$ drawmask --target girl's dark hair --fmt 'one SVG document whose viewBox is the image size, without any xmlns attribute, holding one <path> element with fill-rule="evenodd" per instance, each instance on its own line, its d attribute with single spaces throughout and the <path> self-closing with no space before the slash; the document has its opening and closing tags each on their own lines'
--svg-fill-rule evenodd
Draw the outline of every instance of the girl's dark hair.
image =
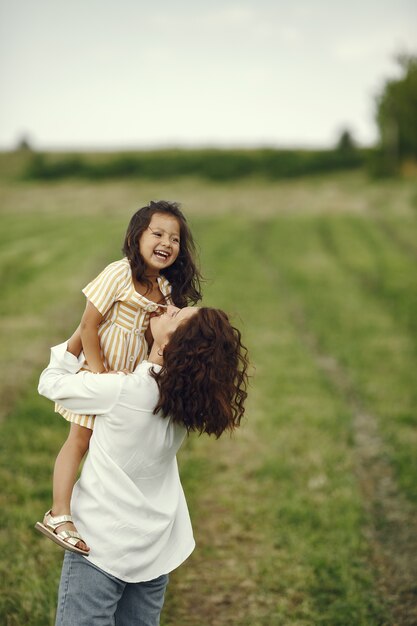
<svg viewBox="0 0 417 626">
<path fill-rule="evenodd" d="M 218 438 L 226 429 L 231 431 L 239 426 L 244 412 L 244 403 L 246 396 L 248 359 L 246 348 L 242 345 L 240 332 L 230 324 L 228 317 L 223 311 L 211 308 L 201 308 L 192 316 L 181 324 L 172 334 L 164 350 L 164 364 L 158 372 L 151 370 L 152 374 L 158 385 L 160 396 L 154 413 L 160 410 L 165 417 L 169 416 L 176 423 L 184 425 L 188 432 L 195 431 L 202 433 L 213 434 Z"/>
<path fill-rule="evenodd" d="M 152 216 L 156 213 L 165 213 L 175 217 L 179 221 L 180 231 L 180 250 L 177 258 L 171 266 L 160 272 L 171 282 L 172 290 L 172 299 L 176 306 L 183 307 L 190 303 L 194 304 L 202 299 L 201 288 L 201 282 L 202 278 L 195 261 L 195 246 L 192 235 L 186 220 L 177 203 L 165 201 L 151 201 L 148 205 L 139 209 L 131 218 L 127 231 L 122 250 L 124 254 L 129 260 L 133 274 L 138 282 L 145 283 L 149 289 L 153 286 L 145 277 L 146 266 L 142 256 L 139 251 L 139 240 L 142 234 L 149 226 Z"/>
</svg>

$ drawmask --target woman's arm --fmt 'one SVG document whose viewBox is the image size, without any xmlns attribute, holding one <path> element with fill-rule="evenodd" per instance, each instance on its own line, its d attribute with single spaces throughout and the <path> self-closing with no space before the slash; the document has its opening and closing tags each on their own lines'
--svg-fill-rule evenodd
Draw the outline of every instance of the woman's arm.
<svg viewBox="0 0 417 626">
<path fill-rule="evenodd" d="M 109 412 L 118 400 L 125 376 L 118 374 L 109 374 L 105 376 L 100 376 L 90 372 L 83 372 L 77 373 L 84 364 L 83 359 L 79 359 L 67 351 L 67 342 L 51 348 L 51 358 L 48 367 L 42 372 L 39 383 L 38 390 L 40 394 L 62 405 L 69 410 L 76 413 L 98 415 Z"/>
<path fill-rule="evenodd" d="M 106 371 L 101 353 L 100 344 L 98 334 L 98 328 L 103 319 L 103 317 L 94 305 L 87 299 L 87 304 L 82 319 L 81 319 L 80 330 L 82 345 L 83 349 L 88 365 L 92 372 L 101 373 Z M 71 343 L 70 352 L 72 352 L 73 345 Z"/>
</svg>

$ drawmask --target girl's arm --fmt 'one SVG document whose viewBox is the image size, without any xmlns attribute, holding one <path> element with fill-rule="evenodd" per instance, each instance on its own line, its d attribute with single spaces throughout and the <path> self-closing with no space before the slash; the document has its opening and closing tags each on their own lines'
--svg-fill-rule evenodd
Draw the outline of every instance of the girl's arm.
<svg viewBox="0 0 417 626">
<path fill-rule="evenodd" d="M 103 319 L 101 314 L 91 302 L 87 299 L 87 304 L 81 322 L 80 327 L 82 346 L 88 365 L 92 372 L 101 373 L 106 371 L 102 358 L 98 334 L 98 328 Z"/>
<path fill-rule="evenodd" d="M 81 338 L 80 325 L 79 325 L 76 330 L 73 334 L 68 341 L 68 346 L 67 351 L 71 353 L 75 356 L 78 357 L 80 354 L 82 350 L 82 343 Z"/>
</svg>

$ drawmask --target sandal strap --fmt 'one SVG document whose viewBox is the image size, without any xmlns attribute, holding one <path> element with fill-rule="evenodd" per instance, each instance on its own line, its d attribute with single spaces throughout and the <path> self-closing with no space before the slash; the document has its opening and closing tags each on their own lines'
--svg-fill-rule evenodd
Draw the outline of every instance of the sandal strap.
<svg viewBox="0 0 417 626">
<path fill-rule="evenodd" d="M 71 531 L 65 530 L 57 534 L 58 537 L 63 539 L 64 540 L 70 537 L 73 537 L 79 539 L 77 540 L 82 540 L 82 539 L 79 533 L 75 531 Z"/>
<path fill-rule="evenodd" d="M 75 531 L 62 531 L 59 533 L 57 533 L 57 537 L 58 537 L 67 543 L 68 543 L 74 546 L 80 541 L 84 541 L 83 540 L 79 533 Z"/>
<path fill-rule="evenodd" d="M 50 509 L 45 515 L 45 525 L 51 528 L 55 531 L 58 527 L 68 522 L 73 522 L 73 519 L 71 515 L 52 516 Z"/>
</svg>

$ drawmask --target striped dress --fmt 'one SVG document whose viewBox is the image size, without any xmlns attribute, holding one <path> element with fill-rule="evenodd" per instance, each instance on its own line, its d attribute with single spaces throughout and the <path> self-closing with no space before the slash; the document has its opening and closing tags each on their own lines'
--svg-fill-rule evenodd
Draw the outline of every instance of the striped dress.
<svg viewBox="0 0 417 626">
<path fill-rule="evenodd" d="M 157 310 L 157 304 L 149 300 L 137 292 L 133 282 L 131 268 L 128 259 L 124 258 L 109 265 L 91 282 L 82 290 L 87 298 L 104 317 L 98 329 L 98 333 L 105 369 L 117 371 L 125 369 L 133 372 L 137 365 L 147 357 L 148 347 L 145 337 L 145 333 L 149 325 L 150 313 Z M 75 414 L 56 404 L 55 410 L 69 421 L 93 429 L 94 416 Z M 167 304 L 172 304 L 170 282 L 161 275 L 158 279 L 159 288 L 164 297 Z M 87 363 L 84 369 L 89 369 Z"/>
</svg>

